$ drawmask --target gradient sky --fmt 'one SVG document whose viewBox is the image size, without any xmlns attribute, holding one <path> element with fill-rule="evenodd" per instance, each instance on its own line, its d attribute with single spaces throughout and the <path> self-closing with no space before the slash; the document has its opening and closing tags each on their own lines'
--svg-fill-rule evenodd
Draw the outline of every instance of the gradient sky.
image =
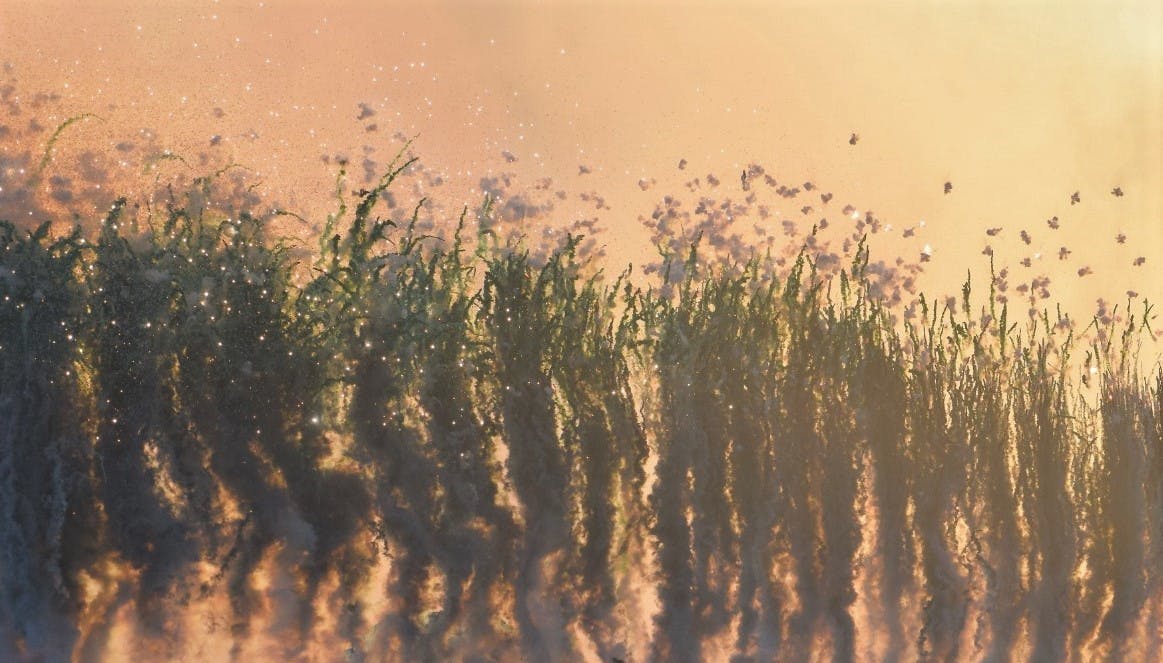
<svg viewBox="0 0 1163 663">
<path fill-rule="evenodd" d="M 0 121 L 15 127 L 35 116 L 45 131 L 19 133 L 32 147 L 9 141 L 0 150 L 42 152 L 50 129 L 69 116 L 91 111 L 102 118 L 70 127 L 51 168 L 68 171 L 70 155 L 86 146 L 108 151 L 150 129 L 153 142 L 186 156 L 204 153 L 255 169 L 264 196 L 313 219 L 331 210 L 334 168 L 319 157 L 368 153 L 385 163 L 398 146 L 389 138 L 397 132 L 416 137 L 415 151 L 471 203 L 482 175 L 512 169 L 526 186 L 545 176 L 572 192 L 599 190 L 611 205 L 602 215 L 611 256 L 620 262 L 648 255 L 638 217 L 688 178 L 712 172 L 738 188 L 738 172 L 750 162 L 761 163 L 781 181 L 813 181 L 845 203 L 874 212 L 896 229 L 873 250 L 914 255 L 926 243 L 934 250 L 928 284 L 954 290 L 967 269 L 988 269 L 981 250 L 989 238 L 1004 265 L 1041 253 L 1033 267 L 1060 280 L 1056 296 L 1091 304 L 1098 295 L 1121 302 L 1130 287 L 1157 300 L 1163 293 L 1163 11 L 1158 3 L 763 2 L 501 3 L 262 2 L 61 2 L 10 0 L 0 5 L 0 54 L 5 81 L 31 110 Z M 927 225 L 906 241 L 899 231 L 924 219 Z M 1050 260 L 1062 244 L 1075 251 L 1069 261 Z M 1059 215 L 1062 230 L 1050 232 L 1045 219 Z M 997 239 L 983 235 L 992 225 L 1006 228 Z M 1034 236 L 1028 247 L 1017 238 L 1022 228 Z M 1074 271 L 1092 265 L 1095 274 L 1079 279 Z M 680 157 L 690 161 L 687 173 L 675 169 Z M 37 93 L 56 95 L 31 107 Z M 1141 268 L 1130 264 L 1139 254 L 1149 259 Z M 658 180 L 643 192 L 639 179 Z"/>
</svg>

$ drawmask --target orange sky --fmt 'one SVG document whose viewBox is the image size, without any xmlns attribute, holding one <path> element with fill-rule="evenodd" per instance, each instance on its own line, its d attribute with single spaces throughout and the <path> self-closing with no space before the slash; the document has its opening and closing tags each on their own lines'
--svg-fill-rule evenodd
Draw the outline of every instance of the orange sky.
<svg viewBox="0 0 1163 663">
<path fill-rule="evenodd" d="M 969 268 L 984 268 L 985 227 L 1006 228 L 992 243 L 1005 264 L 1042 252 L 1033 268 L 1060 277 L 1057 295 L 1088 303 L 1101 294 L 1120 302 L 1127 287 L 1158 299 L 1163 291 L 1163 11 L 1158 3 L 701 3 L 432 3 L 328 2 L 60 2 L 9 0 L 0 6 L 0 61 L 24 115 L 0 120 L 18 128 L 34 116 L 45 129 L 4 141 L 0 153 L 42 152 L 49 131 L 67 117 L 88 111 L 101 117 L 71 126 L 55 154 L 54 172 L 66 172 L 83 146 L 114 153 L 116 144 L 142 139 L 141 128 L 153 130 L 155 144 L 191 158 L 201 153 L 252 167 L 267 198 L 316 220 L 332 208 L 333 167 L 321 155 L 359 156 L 366 146 L 381 164 L 398 148 L 391 134 L 418 135 L 414 148 L 425 163 L 465 189 L 497 169 L 514 170 L 526 185 L 545 175 L 573 193 L 597 189 L 612 205 L 602 216 L 611 256 L 620 262 L 646 255 L 637 218 L 688 178 L 712 172 L 738 189 L 738 173 L 749 162 L 761 163 L 781 181 L 811 180 L 836 194 L 832 215 L 848 202 L 894 224 L 893 239 L 881 239 L 875 250 L 915 254 L 926 242 L 933 247 L 933 287 L 949 290 Z M 928 224 L 909 240 L 899 232 L 923 219 Z M 0 192 L 0 205 L 19 181 L 11 174 Z M 60 97 L 32 108 L 34 95 L 48 92 Z M 1075 251 L 1068 262 L 1052 257 L 1063 244 Z M 565 222 L 588 210 L 560 207 Z M 1062 230 L 1050 232 L 1044 220 L 1059 215 Z M 1080 280 L 1073 271 L 1091 264 L 1095 274 Z M 640 177 L 659 180 L 645 192 L 637 184 Z M 1021 228 L 1033 235 L 1028 247 L 1016 237 Z M 1142 268 L 1129 265 L 1138 254 L 1149 258 Z M 687 173 L 675 169 L 680 157 L 690 161 Z M 358 120 L 363 103 L 376 115 Z M 1077 189 L 1083 200 L 1073 207 L 1068 198 Z M 579 177 L 581 163 L 595 171 Z M 518 158 L 506 165 L 503 150 Z"/>
</svg>

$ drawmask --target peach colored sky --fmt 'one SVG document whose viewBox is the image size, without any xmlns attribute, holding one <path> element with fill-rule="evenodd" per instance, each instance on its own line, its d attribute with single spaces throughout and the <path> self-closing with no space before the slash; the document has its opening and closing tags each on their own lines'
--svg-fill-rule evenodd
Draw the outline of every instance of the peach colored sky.
<svg viewBox="0 0 1163 663">
<path fill-rule="evenodd" d="M 191 157 L 201 153 L 254 168 L 267 198 L 317 220 L 332 208 L 333 167 L 321 155 L 360 156 L 365 145 L 382 164 L 397 149 L 391 134 L 419 135 L 414 148 L 426 164 L 466 190 L 491 171 L 514 170 L 526 185 L 545 175 L 572 192 L 598 190 L 612 205 L 602 216 L 611 255 L 620 261 L 646 255 L 637 218 L 689 177 L 713 172 L 738 189 L 738 173 L 749 162 L 761 163 L 781 181 L 811 180 L 862 210 L 871 209 L 897 229 L 874 250 L 915 254 L 926 242 L 934 248 L 929 278 L 946 290 L 970 268 L 983 268 L 987 226 L 1007 229 L 993 243 L 1000 260 L 1012 264 L 1039 251 L 1045 258 L 1034 266 L 1068 284 L 1070 298 L 1091 303 L 1100 293 L 1121 302 L 1128 287 L 1158 299 L 1163 291 L 1163 11 L 1158 3 L 663 3 L 410 3 L 393 6 L 377 2 L 61 2 L 10 0 L 0 5 L 0 54 L 5 82 L 28 104 L 38 92 L 59 97 L 0 123 L 19 126 L 33 116 L 49 130 L 22 134 L 32 148 L 9 141 L 0 150 L 43 152 L 47 132 L 65 118 L 88 111 L 103 118 L 71 126 L 51 168 L 65 170 L 81 145 L 107 151 L 152 129 L 157 145 Z M 899 233 L 922 218 L 928 225 L 907 241 Z M 1050 260 L 1061 244 L 1075 250 L 1069 261 Z M 1080 280 L 1073 271 L 1091 264 L 1095 274 Z M 1044 220 L 1056 214 L 1062 230 L 1050 232 Z M 1034 235 L 1028 247 L 1016 237 L 1021 228 Z M 658 180 L 647 192 L 638 187 L 640 177 Z M 1149 258 L 1142 268 L 1129 265 L 1138 254 Z M 688 173 L 676 171 L 679 158 L 689 159 Z M 361 103 L 376 113 L 360 121 Z M 506 165 L 505 149 L 519 160 Z M 581 163 L 595 172 L 578 176 Z M 1083 201 L 1069 205 L 1075 189 Z"/>
</svg>

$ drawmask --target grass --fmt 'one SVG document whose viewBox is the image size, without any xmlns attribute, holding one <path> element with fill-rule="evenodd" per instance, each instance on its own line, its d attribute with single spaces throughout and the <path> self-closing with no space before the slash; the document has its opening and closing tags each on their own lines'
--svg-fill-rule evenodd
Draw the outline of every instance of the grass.
<svg viewBox="0 0 1163 663">
<path fill-rule="evenodd" d="M 137 637 L 184 646 L 183 608 L 222 591 L 228 598 L 236 658 L 268 611 L 255 580 L 272 564 L 295 579 L 278 635 L 284 656 L 307 656 L 322 635 L 357 657 L 572 659 L 591 649 L 605 659 L 634 652 L 665 660 L 861 659 L 874 632 L 885 660 L 1067 660 L 1073 651 L 1111 658 L 1151 658 L 1163 641 L 1150 627 L 1163 607 L 1159 565 L 1163 555 L 1163 373 L 1142 374 L 1138 354 L 1151 309 L 1122 322 L 1096 321 L 1096 333 L 1077 339 L 1047 314 L 1018 330 L 992 292 L 978 314 L 967 282 L 960 313 L 921 299 L 918 316 L 899 324 L 867 272 L 868 252 L 822 274 L 810 250 L 782 269 L 763 256 L 734 263 L 695 241 L 647 279 L 597 273 L 571 235 L 550 255 L 537 255 L 462 218 L 445 238 L 422 234 L 416 219 L 381 219 L 375 205 L 412 162 L 397 160 L 374 188 L 341 205 L 325 226 L 309 273 L 254 215 L 219 218 L 195 211 L 214 179 L 201 179 L 188 201 L 138 219 L 119 201 L 91 236 L 0 226 L 0 607 L 12 654 L 21 659 L 99 658 L 118 605 L 99 602 L 91 586 L 128 586 L 121 598 L 146 616 Z M 636 618 L 621 604 L 642 589 L 659 597 L 648 643 L 631 641 Z M 374 569 L 388 563 L 386 586 L 368 587 Z"/>
</svg>

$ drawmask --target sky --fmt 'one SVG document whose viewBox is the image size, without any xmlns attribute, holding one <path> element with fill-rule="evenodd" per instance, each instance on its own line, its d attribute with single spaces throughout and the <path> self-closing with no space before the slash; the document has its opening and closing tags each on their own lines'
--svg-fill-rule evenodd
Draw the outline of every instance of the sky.
<svg viewBox="0 0 1163 663">
<path fill-rule="evenodd" d="M 988 272 L 987 244 L 1015 281 L 1043 274 L 1055 278 L 1055 297 L 1085 308 L 1099 297 L 1124 302 L 1127 289 L 1157 299 L 1163 295 L 1163 11 L 1159 3 L 765 2 L 213 2 L 74 2 L 11 0 L 0 5 L 0 61 L 5 103 L 0 109 L 0 213 L 15 214 L 22 164 L 44 153 L 53 129 L 68 118 L 91 113 L 62 132 L 38 187 L 102 183 L 103 191 L 131 189 L 153 161 L 148 177 L 165 177 L 182 167 L 155 159 L 162 149 L 183 157 L 193 173 L 231 162 L 245 165 L 264 201 L 317 221 L 333 209 L 337 158 L 387 165 L 405 135 L 427 168 L 448 184 L 440 194 L 449 208 L 478 204 L 487 178 L 510 172 L 518 189 L 551 178 L 551 188 L 570 192 L 550 215 L 564 225 L 585 216 L 600 215 L 601 240 L 613 262 L 641 261 L 653 254 L 641 219 L 668 194 L 691 193 L 683 184 L 712 173 L 723 183 L 714 196 L 743 198 L 739 172 L 756 163 L 781 182 L 812 182 L 834 200 L 777 200 L 777 217 L 849 223 L 843 205 L 884 221 L 872 250 L 913 260 L 926 251 L 924 287 L 955 293 L 968 270 Z M 111 165 L 84 175 L 95 151 Z M 587 192 L 599 193 L 606 206 L 596 210 Z"/>
</svg>

